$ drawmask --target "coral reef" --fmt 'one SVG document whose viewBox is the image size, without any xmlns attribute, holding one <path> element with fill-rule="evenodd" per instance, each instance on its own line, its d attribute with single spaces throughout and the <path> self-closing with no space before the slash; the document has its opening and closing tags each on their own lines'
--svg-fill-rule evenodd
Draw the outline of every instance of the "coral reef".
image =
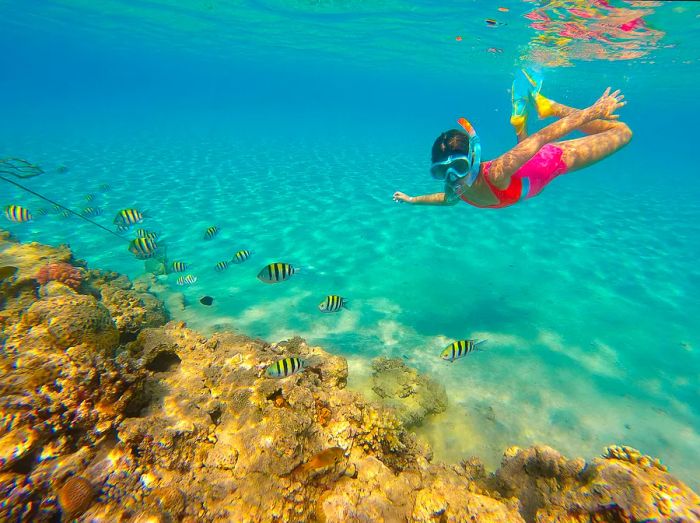
<svg viewBox="0 0 700 523">
<path fill-rule="evenodd" d="M 51 281 L 59 282 L 77 291 L 81 285 L 82 277 L 81 270 L 65 262 L 52 262 L 40 268 L 35 277 L 40 284 L 44 285 Z"/>
<path fill-rule="evenodd" d="M 506 451 L 501 467 L 492 478 L 492 485 L 502 496 L 519 498 L 520 511 L 527 521 L 577 522 L 582 521 L 608 521 L 612 522 L 641 521 L 700 521 L 700 497 L 681 482 L 670 475 L 658 461 L 628 447 L 609 447 L 603 458 L 597 458 L 588 463 L 581 459 L 568 460 L 551 447 L 538 446 L 526 449 L 511 448 Z"/>
<path fill-rule="evenodd" d="M 197 522 L 241 521 L 398 522 L 471 522 L 700 521 L 700 498 L 655 460 L 627 447 L 608 447 L 603 458 L 568 460 L 551 448 L 507 449 L 500 469 L 488 474 L 476 457 L 455 465 L 433 463 L 430 448 L 419 443 L 407 427 L 447 404 L 443 389 L 397 360 L 375 360 L 374 390 L 391 406 L 376 405 L 347 388 L 347 362 L 297 338 L 274 344 L 225 331 L 206 338 L 177 321 L 162 325 L 167 313 L 148 291 L 154 281 L 150 276 L 133 284 L 119 274 L 85 270 L 79 292 L 56 281 L 37 289 L 34 254 L 41 254 L 43 264 L 57 260 L 72 264 L 70 253 L 30 244 L 24 248 L 0 236 L 0 264 L 18 267 L 17 277 L 2 282 L 2 298 L 10 307 L 2 317 L 0 366 L 0 521 Z M 272 362 L 285 357 L 301 357 L 309 364 L 302 372 L 280 379 L 266 377 L 265 370 Z"/>
<path fill-rule="evenodd" d="M 444 386 L 428 377 L 420 374 L 414 369 L 408 366 L 400 359 L 375 358 L 372 362 L 372 389 L 386 406 L 392 408 L 401 422 L 408 427 L 418 425 L 422 422 L 426 415 L 445 411 L 447 407 L 447 396 Z"/>
</svg>

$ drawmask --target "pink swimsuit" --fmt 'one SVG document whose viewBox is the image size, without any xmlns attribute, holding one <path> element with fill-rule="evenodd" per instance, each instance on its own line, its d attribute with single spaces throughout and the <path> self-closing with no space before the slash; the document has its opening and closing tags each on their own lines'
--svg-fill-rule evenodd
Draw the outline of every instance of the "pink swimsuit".
<svg viewBox="0 0 700 523">
<path fill-rule="evenodd" d="M 512 175 L 509 186 L 505 189 L 499 189 L 492 184 L 489 178 L 489 172 L 492 161 L 484 162 L 482 171 L 484 179 L 494 195 L 498 198 L 499 202 L 491 205 L 479 205 L 466 199 L 464 193 L 459 197 L 469 204 L 479 207 L 497 208 L 509 206 L 527 198 L 533 197 L 540 193 L 549 182 L 558 176 L 566 172 L 567 167 L 562 158 L 562 149 L 552 144 L 546 144 L 529 160 Z"/>
</svg>

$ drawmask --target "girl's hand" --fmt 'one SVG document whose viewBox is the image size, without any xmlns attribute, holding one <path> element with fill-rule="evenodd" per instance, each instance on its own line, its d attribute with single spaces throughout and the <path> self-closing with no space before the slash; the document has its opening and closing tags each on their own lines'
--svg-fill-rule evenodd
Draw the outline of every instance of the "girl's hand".
<svg viewBox="0 0 700 523">
<path fill-rule="evenodd" d="M 589 108 L 596 118 L 610 120 L 618 119 L 620 115 L 614 114 L 615 111 L 624 106 L 628 102 L 623 102 L 624 95 L 620 94 L 620 90 L 617 90 L 610 94 L 610 87 L 608 87 L 600 98 Z"/>
<path fill-rule="evenodd" d="M 412 199 L 411 197 L 401 192 L 396 191 L 393 195 L 393 200 L 396 202 L 406 202 L 410 203 Z"/>
</svg>

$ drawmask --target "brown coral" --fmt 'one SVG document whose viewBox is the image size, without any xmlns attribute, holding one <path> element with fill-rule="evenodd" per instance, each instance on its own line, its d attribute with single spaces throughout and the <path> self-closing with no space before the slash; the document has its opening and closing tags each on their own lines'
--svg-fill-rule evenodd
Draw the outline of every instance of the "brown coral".
<svg viewBox="0 0 700 523">
<path fill-rule="evenodd" d="M 74 517 L 85 511 L 91 504 L 94 497 L 94 489 L 89 481 L 81 477 L 74 476 L 67 480 L 58 493 L 58 500 L 61 507 L 64 512 L 72 517 Z"/>
<path fill-rule="evenodd" d="M 36 274 L 35 278 L 42 286 L 51 281 L 57 281 L 66 285 L 75 290 L 79 290 L 82 280 L 82 274 L 80 269 L 74 267 L 67 263 L 60 262 L 56 263 L 50 263 L 42 267 Z"/>
</svg>

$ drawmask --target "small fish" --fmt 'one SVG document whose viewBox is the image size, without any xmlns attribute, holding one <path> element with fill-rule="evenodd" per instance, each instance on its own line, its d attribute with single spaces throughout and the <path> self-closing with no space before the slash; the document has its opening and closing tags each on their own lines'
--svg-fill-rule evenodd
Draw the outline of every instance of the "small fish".
<svg viewBox="0 0 700 523">
<path fill-rule="evenodd" d="M 62 210 L 63 210 L 61 206 L 57 205 L 53 205 L 52 210 L 53 213 L 56 214 L 60 214 Z"/>
<path fill-rule="evenodd" d="M 298 270 L 289 264 L 280 262 L 272 263 L 266 266 L 258 273 L 257 278 L 264 283 L 276 283 L 287 280 L 289 278 Z"/>
<path fill-rule="evenodd" d="M 219 261 L 221 262 L 217 262 L 215 266 L 216 271 L 221 272 L 225 270 L 229 267 L 229 262 L 227 261 Z"/>
<path fill-rule="evenodd" d="M 60 212 L 60 216 L 63 218 L 69 218 L 72 216 L 72 212 L 66 209 L 65 209 Z"/>
<path fill-rule="evenodd" d="M 105 183 L 104 183 L 99 186 L 99 190 L 103 192 L 106 192 L 110 190 L 111 188 L 109 184 Z"/>
<path fill-rule="evenodd" d="M 207 228 L 204 234 L 204 240 L 208 240 L 212 239 L 219 233 L 220 229 L 218 226 L 212 226 Z"/>
<path fill-rule="evenodd" d="M 31 221 L 33 218 L 30 212 L 26 208 L 16 205 L 9 205 L 4 208 L 5 215 L 8 220 L 15 222 L 21 223 Z"/>
<path fill-rule="evenodd" d="M 298 357 L 290 357 L 279 360 L 267 367 L 265 373 L 268 377 L 277 378 L 287 377 L 302 371 L 306 366 L 306 362 Z"/>
<path fill-rule="evenodd" d="M 136 236 L 139 238 L 146 238 L 150 239 L 155 240 L 158 238 L 158 233 L 141 228 L 139 228 L 136 232 Z"/>
<path fill-rule="evenodd" d="M 209 296 L 205 296 L 199 299 L 200 303 L 206 306 L 211 306 L 213 303 L 213 298 Z"/>
<path fill-rule="evenodd" d="M 2 266 L 4 267 L 0 267 L 0 281 L 5 280 L 10 278 L 16 274 L 18 270 L 18 268 L 13 266 Z"/>
<path fill-rule="evenodd" d="M 343 459 L 345 451 L 339 447 L 331 447 L 320 452 L 313 456 L 311 459 L 292 470 L 292 474 L 303 474 L 311 471 L 330 466 L 335 465 Z"/>
<path fill-rule="evenodd" d="M 493 19 L 485 19 L 485 22 L 488 26 L 493 27 L 500 25 L 501 25 L 497 20 Z"/>
<path fill-rule="evenodd" d="M 338 312 L 341 308 L 346 307 L 348 302 L 342 297 L 338 295 L 328 295 L 319 305 L 318 307 L 321 312 Z"/>
<path fill-rule="evenodd" d="M 129 247 L 129 251 L 133 253 L 138 259 L 144 259 L 153 257 L 158 249 L 157 243 L 153 240 L 148 238 L 136 238 L 130 241 Z"/>
<path fill-rule="evenodd" d="M 92 217 L 100 215 L 102 211 L 99 207 L 87 207 L 82 211 L 82 215 L 86 217 Z"/>
<path fill-rule="evenodd" d="M 181 286 L 186 285 L 195 284 L 198 278 L 193 275 L 189 274 L 185 276 L 181 276 L 176 280 L 176 284 Z"/>
<path fill-rule="evenodd" d="M 505 7 L 498 7 L 498 11 L 503 12 L 509 12 L 509 8 Z"/>
<path fill-rule="evenodd" d="M 473 339 L 463 340 L 455 341 L 444 349 L 440 355 L 442 359 L 452 362 L 460 358 L 465 356 L 469 353 L 480 349 L 476 348 L 481 344 L 485 343 L 487 340 L 478 341 Z"/>
<path fill-rule="evenodd" d="M 130 226 L 129 225 L 117 225 L 116 230 L 121 233 L 128 231 L 130 228 Z"/>
<path fill-rule="evenodd" d="M 41 216 L 45 216 L 48 215 L 48 210 L 44 208 L 40 208 L 37 212 L 37 215 Z"/>
<path fill-rule="evenodd" d="M 172 272 L 184 272 L 188 269 L 188 264 L 184 262 L 180 261 L 173 261 L 171 265 L 171 268 Z"/>
<path fill-rule="evenodd" d="M 95 195 L 91 193 L 86 195 L 85 195 L 84 199 L 89 202 L 94 200 L 95 196 Z"/>
<path fill-rule="evenodd" d="M 494 54 L 499 54 L 503 53 L 503 49 L 494 47 L 489 47 L 487 50 L 487 52 Z"/>
<path fill-rule="evenodd" d="M 236 252 L 232 260 L 230 261 L 233 263 L 241 263 L 249 259 L 253 252 L 248 250 L 241 250 L 237 252 Z"/>
<path fill-rule="evenodd" d="M 144 214 L 136 209 L 122 209 L 116 215 L 113 224 L 120 226 L 130 226 L 142 222 L 144 218 Z"/>
<path fill-rule="evenodd" d="M 68 173 L 69 169 L 67 166 L 63 165 L 62 165 L 58 167 L 57 166 L 56 172 L 60 174 Z"/>
</svg>

